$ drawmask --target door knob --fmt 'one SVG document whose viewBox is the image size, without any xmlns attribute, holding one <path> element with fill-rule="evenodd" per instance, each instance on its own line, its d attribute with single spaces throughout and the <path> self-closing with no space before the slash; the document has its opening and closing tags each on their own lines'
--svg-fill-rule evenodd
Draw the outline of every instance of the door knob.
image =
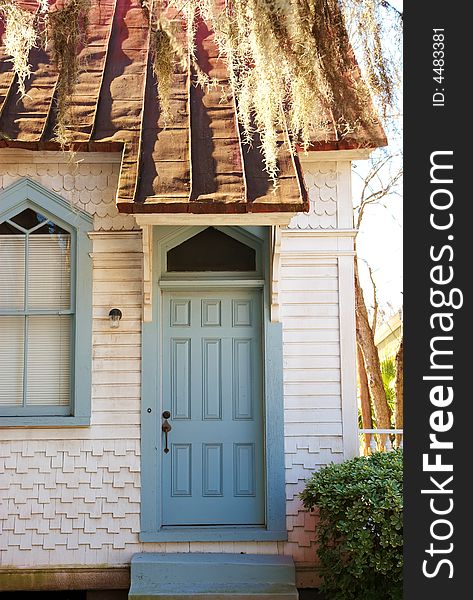
<svg viewBox="0 0 473 600">
<path fill-rule="evenodd" d="M 165 439 L 165 444 L 164 453 L 168 453 L 169 452 L 168 443 L 168 433 L 171 431 L 172 427 L 168 421 L 171 415 L 169 411 L 164 411 L 162 414 L 163 419 L 162 428 L 163 433 L 164 431 Z"/>
</svg>

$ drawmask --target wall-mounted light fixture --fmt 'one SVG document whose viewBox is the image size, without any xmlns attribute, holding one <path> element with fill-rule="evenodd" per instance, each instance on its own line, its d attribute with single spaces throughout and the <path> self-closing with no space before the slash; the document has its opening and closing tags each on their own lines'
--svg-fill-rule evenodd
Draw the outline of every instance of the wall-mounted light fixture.
<svg viewBox="0 0 473 600">
<path fill-rule="evenodd" d="M 118 328 L 119 326 L 120 319 L 122 318 L 122 312 L 120 309 L 116 308 L 112 308 L 109 313 L 110 325 L 111 328 Z"/>
</svg>

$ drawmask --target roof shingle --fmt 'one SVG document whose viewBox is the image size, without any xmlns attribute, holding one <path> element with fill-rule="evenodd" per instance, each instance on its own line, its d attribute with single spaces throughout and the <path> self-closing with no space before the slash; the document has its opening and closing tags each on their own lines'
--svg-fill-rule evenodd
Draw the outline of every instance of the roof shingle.
<svg viewBox="0 0 473 600">
<path fill-rule="evenodd" d="M 262 158 L 256 143 L 249 149 L 241 140 L 234 99 L 223 60 L 219 57 L 212 33 L 202 21 L 198 25 L 196 41 L 198 66 L 219 83 L 218 89 L 203 89 L 195 85 L 193 75 L 176 63 L 170 98 L 172 118 L 166 125 L 161 114 L 149 48 L 149 29 L 147 16 L 139 0 L 103 0 L 92 3 L 87 44 L 80 52 L 87 66 L 80 74 L 73 96 L 74 122 L 69 128 L 72 149 L 92 151 L 122 151 L 122 163 L 117 196 L 117 207 L 124 213 L 188 212 L 192 213 L 295 212 L 308 209 L 308 201 L 298 158 L 287 151 L 286 132 L 280 134 L 278 186 L 274 187 L 263 168 Z M 59 73 L 49 53 L 39 48 L 33 49 L 30 57 L 32 75 L 26 82 L 27 96 L 19 98 L 11 64 L 0 45 L 0 145 L 32 149 L 57 150 L 58 144 L 54 141 L 55 111 L 55 93 Z M 343 141 L 344 147 L 374 146 L 383 145 L 382 129 L 378 139 L 364 138 Z M 322 144 L 321 149 L 339 148 L 335 128 L 334 139 Z M 33 12 L 37 6 L 37 2 L 24 0 L 22 6 Z"/>
</svg>

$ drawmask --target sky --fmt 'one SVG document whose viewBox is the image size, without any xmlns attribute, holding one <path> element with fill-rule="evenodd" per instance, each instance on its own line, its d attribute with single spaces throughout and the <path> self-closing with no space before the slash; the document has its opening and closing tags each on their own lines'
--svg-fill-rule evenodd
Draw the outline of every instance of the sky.
<svg viewBox="0 0 473 600">
<path fill-rule="evenodd" d="M 370 265 L 377 288 L 378 303 L 388 317 L 402 308 L 403 298 L 402 294 L 403 286 L 403 232 L 402 228 L 403 216 L 402 187 L 400 193 L 388 196 L 379 204 L 369 206 L 366 211 L 357 238 L 357 249 L 360 260 L 360 277 L 367 305 L 372 306 L 373 291 L 365 261 Z M 353 165 L 352 185 L 354 206 L 358 203 L 363 175 L 368 168 L 367 161 L 355 161 Z M 401 129 L 396 132 L 387 132 L 389 144 L 387 152 L 398 153 L 402 151 L 402 122 L 397 124 Z M 390 0 L 391 4 L 399 10 L 403 10 L 403 0 Z M 401 166 L 401 157 L 393 162 L 392 172 Z M 402 108 L 402 92 L 398 103 Z"/>
</svg>

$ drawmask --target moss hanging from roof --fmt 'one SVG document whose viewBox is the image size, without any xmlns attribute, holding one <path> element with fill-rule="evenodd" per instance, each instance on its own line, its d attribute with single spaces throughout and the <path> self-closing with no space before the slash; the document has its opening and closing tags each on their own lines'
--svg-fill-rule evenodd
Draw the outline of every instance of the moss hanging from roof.
<svg viewBox="0 0 473 600">
<path fill-rule="evenodd" d="M 158 92 L 161 108 L 165 121 L 169 120 L 171 113 L 169 96 L 172 82 L 172 76 L 174 72 L 174 67 L 175 59 L 170 36 L 167 32 L 160 28 L 156 27 L 150 33 L 150 46 L 152 54 L 153 68 L 156 79 L 158 83 Z"/>
<path fill-rule="evenodd" d="M 169 96 L 176 62 L 180 64 L 183 70 L 187 70 L 191 65 L 195 75 L 197 84 L 203 87 L 209 87 L 216 86 L 216 82 L 211 79 L 201 68 L 195 56 L 195 42 L 194 44 L 196 10 L 194 2 L 188 2 L 182 5 L 174 19 L 165 14 L 164 8 L 171 3 L 163 3 L 159 0 L 142 0 L 142 5 L 148 16 L 150 27 L 150 50 L 153 69 L 157 85 L 159 100 L 165 123 L 172 121 L 172 115 Z M 185 21 L 188 25 L 184 28 L 180 18 L 185 11 Z"/>
<path fill-rule="evenodd" d="M 29 63 L 29 54 L 31 49 L 37 45 L 37 31 L 35 27 L 35 15 L 23 9 L 12 0 L 0 0 L 0 15 L 5 22 L 5 28 L 4 41 L 6 53 L 11 56 L 11 61 L 18 80 L 18 88 L 21 96 L 25 96 L 25 80 L 30 76 L 31 70 Z"/>
<path fill-rule="evenodd" d="M 169 72 L 171 47 L 176 56 L 184 54 L 183 39 L 190 44 L 190 56 L 194 55 L 195 17 L 204 19 L 214 32 L 219 51 L 228 64 L 230 79 L 234 90 L 245 141 L 251 143 L 256 131 L 259 135 L 267 173 L 276 180 L 279 132 L 287 127 L 291 140 L 307 148 L 315 135 L 319 139 L 333 135 L 333 120 L 337 123 L 337 136 L 352 135 L 361 124 L 366 128 L 377 123 L 370 95 L 378 99 L 382 112 L 393 101 L 394 74 L 384 51 L 382 39 L 384 13 L 383 4 L 377 0 L 157 0 L 146 3 L 158 23 L 170 6 L 175 10 L 174 27 L 180 21 L 182 29 L 187 31 L 187 38 L 175 34 L 166 38 L 166 72 L 156 68 L 157 77 L 162 76 L 161 93 L 165 94 L 165 83 Z M 352 46 L 361 49 L 359 56 L 365 71 L 365 82 L 360 78 Z M 326 114 L 332 114 L 334 119 L 328 122 Z"/>
<path fill-rule="evenodd" d="M 196 21 L 202 18 L 213 31 L 220 54 L 228 65 L 229 77 L 234 91 L 244 140 L 250 144 L 257 132 L 267 172 L 276 181 L 281 130 L 287 130 L 292 143 L 308 148 L 312 139 L 332 139 L 336 123 L 336 138 L 356 134 L 358 126 L 368 130 L 377 123 L 370 97 L 376 98 L 382 114 L 392 103 L 396 73 L 393 61 L 387 58 L 383 36 L 389 3 L 382 0 L 142 0 L 143 9 L 149 14 L 151 54 L 161 107 L 166 121 L 171 117 L 169 95 L 176 62 L 187 68 L 191 65 L 199 85 L 216 85 L 200 68 L 195 58 Z M 59 72 L 56 94 L 57 110 L 56 138 L 62 145 L 67 144 L 68 130 L 73 126 L 74 116 L 71 100 L 80 69 L 79 50 L 85 44 L 91 0 L 60 0 L 50 9 L 47 0 L 39 0 L 36 17 L 20 8 L 15 0 L 0 0 L 0 15 L 6 23 L 5 43 L 18 77 L 20 93 L 25 94 L 25 80 L 30 74 L 28 55 L 38 38 L 38 14 L 42 14 L 42 28 L 48 19 L 48 33 Z M 402 16 L 393 22 L 399 32 L 402 28 Z M 364 79 L 360 78 L 355 53 L 361 64 Z"/>
<path fill-rule="evenodd" d="M 90 0 L 66 0 L 62 8 L 49 12 L 49 34 L 52 45 L 53 57 L 59 69 L 59 75 L 56 90 L 56 114 L 55 137 L 62 146 L 68 142 L 68 127 L 72 126 L 74 121 L 73 107 L 71 100 L 79 73 L 82 66 L 79 56 L 80 47 L 86 43 L 86 38 L 89 21 Z"/>
<path fill-rule="evenodd" d="M 85 45 L 89 19 L 91 0 L 66 0 L 56 3 L 53 10 L 50 9 L 48 0 L 38 0 L 37 10 L 34 14 L 20 7 L 15 0 L 0 0 L 0 14 L 5 24 L 4 42 L 6 53 L 12 57 L 13 68 L 18 80 L 18 87 L 21 97 L 26 94 L 25 81 L 30 75 L 29 55 L 32 48 L 40 45 L 45 48 L 51 43 L 53 57 L 59 70 L 59 74 L 56 90 L 56 109 L 57 117 L 55 129 L 55 138 L 64 146 L 67 142 L 67 130 L 73 123 L 73 108 L 70 100 L 82 65 L 79 56 L 81 46 Z"/>
</svg>

